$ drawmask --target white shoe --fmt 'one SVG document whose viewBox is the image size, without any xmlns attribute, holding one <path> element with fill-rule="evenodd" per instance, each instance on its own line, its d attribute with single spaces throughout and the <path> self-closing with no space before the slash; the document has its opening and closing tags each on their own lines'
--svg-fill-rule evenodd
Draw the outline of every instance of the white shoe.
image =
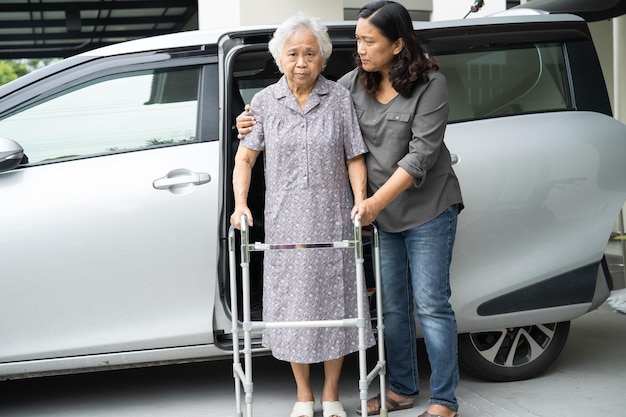
<svg viewBox="0 0 626 417">
<path fill-rule="evenodd" d="M 344 409 L 340 401 L 325 401 L 322 402 L 323 412 L 323 417 L 347 417 L 347 414 Z"/>
<path fill-rule="evenodd" d="M 301 416 L 310 417 L 314 417 L 314 401 L 308 401 L 306 402 L 296 402 L 290 415 L 290 417 L 303 417 Z"/>
</svg>

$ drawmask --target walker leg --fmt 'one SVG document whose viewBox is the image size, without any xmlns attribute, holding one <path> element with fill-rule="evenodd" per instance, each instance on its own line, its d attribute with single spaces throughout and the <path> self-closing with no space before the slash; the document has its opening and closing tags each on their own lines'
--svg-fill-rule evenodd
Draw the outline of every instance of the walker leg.
<svg viewBox="0 0 626 417">
<path fill-rule="evenodd" d="M 380 417 L 387 417 L 388 411 L 386 407 L 386 361 L 385 354 L 384 331 L 382 300 L 382 287 L 380 267 L 380 246 L 378 229 L 374 225 L 372 238 L 374 269 L 375 276 L 377 315 L 378 355 L 381 406 L 380 413 Z"/>
</svg>

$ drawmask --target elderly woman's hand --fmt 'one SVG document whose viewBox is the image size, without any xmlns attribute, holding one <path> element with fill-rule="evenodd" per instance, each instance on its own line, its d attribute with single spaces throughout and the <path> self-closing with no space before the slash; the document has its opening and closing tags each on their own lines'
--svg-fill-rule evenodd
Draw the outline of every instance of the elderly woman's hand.
<svg viewBox="0 0 626 417">
<path fill-rule="evenodd" d="M 244 110 L 241 114 L 237 116 L 236 121 L 236 125 L 238 132 L 238 139 L 243 139 L 245 135 L 251 132 L 253 127 L 256 123 L 254 116 L 250 116 L 248 113 L 250 110 L 250 104 L 246 104 Z"/>
<path fill-rule="evenodd" d="M 236 207 L 233 213 L 230 218 L 230 222 L 236 229 L 241 230 L 241 218 L 244 214 L 247 218 L 247 223 L 249 227 L 252 227 L 253 225 L 252 215 L 250 209 L 246 206 L 239 206 L 241 207 Z"/>
</svg>

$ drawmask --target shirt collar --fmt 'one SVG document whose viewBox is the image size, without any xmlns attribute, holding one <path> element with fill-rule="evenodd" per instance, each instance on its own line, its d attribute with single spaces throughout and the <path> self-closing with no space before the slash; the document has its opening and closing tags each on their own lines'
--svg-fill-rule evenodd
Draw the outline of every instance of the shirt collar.
<svg viewBox="0 0 626 417">
<path fill-rule="evenodd" d="M 306 107 L 304 111 L 306 113 L 315 107 L 320 104 L 321 96 L 329 95 L 331 82 L 322 75 L 320 74 L 313 89 L 310 94 Z M 285 105 L 286 105 L 300 111 L 299 107 L 295 101 L 295 98 L 289 87 L 285 76 L 283 75 L 279 81 L 277 82 L 273 91 L 274 98 L 278 100 L 282 100 L 286 98 L 291 98 L 292 100 L 286 100 Z"/>
</svg>

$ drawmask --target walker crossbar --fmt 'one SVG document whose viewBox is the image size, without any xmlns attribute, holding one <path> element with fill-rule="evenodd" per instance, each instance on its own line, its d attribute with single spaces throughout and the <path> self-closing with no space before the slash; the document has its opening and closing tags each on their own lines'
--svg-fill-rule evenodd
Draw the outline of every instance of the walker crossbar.
<svg viewBox="0 0 626 417">
<path fill-rule="evenodd" d="M 360 322 L 360 318 L 347 318 L 349 319 L 333 320 L 301 321 L 266 322 L 258 321 L 252 322 L 250 326 L 249 325 L 250 330 L 278 328 L 308 328 L 331 327 L 359 327 Z"/>
<path fill-rule="evenodd" d="M 352 240 L 343 240 L 345 241 L 333 242 L 311 243 L 278 244 L 256 243 L 247 245 L 247 251 L 259 251 L 280 250 L 303 249 L 328 248 L 337 248 L 341 249 L 348 248 L 354 248 L 356 245 L 356 241 Z"/>
<path fill-rule="evenodd" d="M 368 387 L 376 377 L 380 377 L 381 417 L 387 417 L 385 378 L 386 368 L 384 344 L 381 288 L 379 239 L 376 227 L 372 225 L 373 235 L 372 244 L 376 291 L 378 352 L 378 363 L 368 375 L 366 359 L 366 339 L 365 334 L 366 326 L 364 298 L 365 290 L 365 279 L 361 223 L 357 213 L 354 223 L 354 240 L 346 240 L 334 242 L 270 244 L 257 242 L 253 244 L 248 243 L 247 216 L 241 216 L 241 241 L 240 248 L 241 258 L 243 319 L 240 326 L 239 319 L 235 243 L 235 229 L 231 225 L 228 238 L 231 306 L 233 349 L 233 373 L 235 384 L 236 413 L 238 417 L 243 417 L 241 393 L 242 387 L 245 393 L 246 417 L 253 417 L 252 346 L 251 331 L 275 328 L 335 327 L 354 327 L 358 328 L 359 348 L 359 396 L 361 404 L 362 416 L 367 417 L 367 409 Z M 357 305 L 357 316 L 336 320 L 291 321 L 275 322 L 252 321 L 250 309 L 250 252 L 277 250 L 300 250 L 321 248 L 338 249 L 354 249 L 356 265 Z M 241 363 L 239 341 L 243 333 L 244 367 Z"/>
</svg>

